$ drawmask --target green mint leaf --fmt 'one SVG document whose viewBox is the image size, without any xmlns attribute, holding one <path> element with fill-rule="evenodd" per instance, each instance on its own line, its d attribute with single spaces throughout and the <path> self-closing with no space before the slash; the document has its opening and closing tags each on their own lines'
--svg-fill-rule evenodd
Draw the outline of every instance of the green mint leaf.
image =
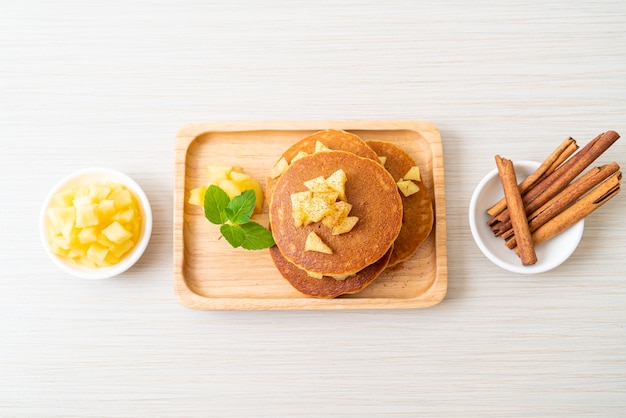
<svg viewBox="0 0 626 418">
<path fill-rule="evenodd" d="M 230 202 L 230 199 L 226 192 L 219 187 L 212 184 L 206 191 L 204 199 L 204 209 L 206 218 L 213 224 L 222 224 L 226 222 L 227 218 L 224 210 Z"/>
<path fill-rule="evenodd" d="M 237 196 L 231 200 L 224 190 L 217 186 L 211 184 L 205 193 L 204 206 L 205 216 L 211 223 L 220 225 L 220 231 L 222 235 L 230 244 L 233 248 L 242 247 L 249 250 L 259 250 L 273 246 L 275 243 L 271 232 L 261 225 L 250 220 L 254 210 L 256 201 L 256 193 L 252 190 L 246 190 L 241 195 Z"/>
<path fill-rule="evenodd" d="M 229 243 L 235 248 L 242 246 L 246 239 L 246 234 L 242 226 L 236 225 L 227 224 L 223 224 L 220 228 L 220 232 Z"/>
<path fill-rule="evenodd" d="M 256 200 L 256 193 L 252 190 L 245 190 L 242 194 L 233 198 L 228 204 L 225 212 L 230 222 L 236 225 L 245 224 L 249 222 L 255 206 Z"/>
<path fill-rule="evenodd" d="M 241 245 L 244 248 L 250 250 L 258 250 L 267 248 L 276 244 L 270 231 L 261 225 L 255 222 L 248 222 L 240 226 L 245 234 L 245 239 Z"/>
</svg>

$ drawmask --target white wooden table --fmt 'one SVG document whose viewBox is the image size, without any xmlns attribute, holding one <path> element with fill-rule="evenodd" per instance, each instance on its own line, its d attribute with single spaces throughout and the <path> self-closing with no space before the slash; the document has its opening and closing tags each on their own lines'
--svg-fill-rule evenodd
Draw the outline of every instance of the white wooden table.
<svg viewBox="0 0 626 418">
<path fill-rule="evenodd" d="M 623 193 L 588 218 L 582 242 L 569 261 L 551 272 L 529 277 L 509 273 L 489 263 L 474 244 L 468 227 L 467 206 L 475 184 L 492 167 L 495 152 L 513 159 L 541 159 L 569 134 L 583 143 L 609 128 L 626 135 L 626 3 L 614 1 L 546 2 L 437 2 L 229 1 L 126 2 L 4 0 L 0 7 L 0 416 L 7 417 L 381 416 L 624 416 L 626 409 L 626 226 Z M 173 291 L 172 242 L 173 139 L 178 129 L 191 121 L 414 119 L 435 123 L 442 133 L 446 176 L 449 283 L 447 298 L 435 307 L 420 310 L 298 311 L 192 311 L 178 305 Z M 46 258 L 37 235 L 40 206 L 49 188 L 63 175 L 86 166 L 107 166 L 127 172 L 144 187 L 152 204 L 155 222 L 151 244 L 138 265 L 117 279 L 89 282 L 65 275 Z M 622 138 L 601 159 L 626 164 L 626 146 Z"/>
</svg>

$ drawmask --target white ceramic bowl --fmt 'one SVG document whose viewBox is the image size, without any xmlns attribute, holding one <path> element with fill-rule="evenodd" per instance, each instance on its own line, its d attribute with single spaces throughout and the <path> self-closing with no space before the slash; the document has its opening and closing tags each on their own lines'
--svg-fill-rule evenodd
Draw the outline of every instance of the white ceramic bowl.
<svg viewBox="0 0 626 418">
<path fill-rule="evenodd" d="M 582 237 L 584 226 L 584 220 L 580 221 L 559 235 L 536 247 L 537 261 L 534 265 L 524 266 L 515 252 L 506 247 L 502 238 L 495 236 L 487 224 L 490 217 L 485 211 L 503 197 L 502 187 L 497 168 L 495 168 L 482 179 L 476 188 L 471 198 L 469 209 L 469 224 L 475 242 L 485 256 L 491 261 L 502 268 L 512 272 L 524 274 L 534 274 L 548 271 L 558 266 L 568 259 L 577 247 Z M 539 167 L 540 163 L 532 161 L 519 161 L 514 163 L 516 174 L 518 178 L 518 183 Z"/>
<path fill-rule="evenodd" d="M 137 262 L 144 252 L 150 240 L 152 229 L 152 215 L 150 203 L 141 187 L 129 176 L 119 171 L 107 168 L 88 168 L 73 173 L 61 179 L 49 192 L 42 207 L 40 215 L 40 236 L 44 249 L 54 263 L 64 271 L 76 277 L 87 279 L 101 279 L 114 277 L 127 270 Z M 49 220 L 46 214 L 54 195 L 64 188 L 83 184 L 94 181 L 103 181 L 108 180 L 126 186 L 135 196 L 138 200 L 142 216 L 142 230 L 140 239 L 129 253 L 118 263 L 109 267 L 89 268 L 58 256 L 51 252 L 47 236 L 47 224 Z"/>
</svg>

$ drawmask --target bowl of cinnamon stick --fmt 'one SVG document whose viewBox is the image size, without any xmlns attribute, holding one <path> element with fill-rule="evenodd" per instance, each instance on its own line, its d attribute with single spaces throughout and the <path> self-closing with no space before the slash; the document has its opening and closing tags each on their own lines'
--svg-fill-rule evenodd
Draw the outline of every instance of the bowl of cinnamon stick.
<svg viewBox="0 0 626 418">
<path fill-rule="evenodd" d="M 497 265 L 509 271 L 524 274 L 534 274 L 548 271 L 560 265 L 573 254 L 583 235 L 585 218 L 614 197 L 619 191 L 622 174 L 619 165 L 615 162 L 591 166 L 620 136 L 614 131 L 606 131 L 581 148 L 573 138 L 565 139 L 543 162 L 527 161 L 515 161 L 495 155 L 495 167 L 480 181 L 471 198 L 469 212 L 470 229 L 477 245 L 486 257 Z"/>
</svg>

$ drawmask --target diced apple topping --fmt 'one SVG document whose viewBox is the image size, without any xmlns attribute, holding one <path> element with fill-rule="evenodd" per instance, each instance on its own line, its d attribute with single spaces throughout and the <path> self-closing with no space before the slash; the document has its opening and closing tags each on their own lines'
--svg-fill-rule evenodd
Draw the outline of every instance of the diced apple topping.
<svg viewBox="0 0 626 418">
<path fill-rule="evenodd" d="M 421 181 L 421 176 L 420 171 L 418 166 L 412 166 L 403 177 L 404 180 L 410 180 Z"/>
<path fill-rule="evenodd" d="M 302 207 L 303 210 L 312 222 L 319 222 L 332 211 L 333 207 L 330 205 L 323 199 L 313 195 L 313 197 L 303 202 Z"/>
<path fill-rule="evenodd" d="M 344 201 L 338 201 L 334 203 L 334 207 L 331 213 L 322 219 L 322 224 L 331 229 L 340 222 L 340 220 L 347 217 L 352 207 L 353 206 Z"/>
<path fill-rule="evenodd" d="M 315 153 L 322 152 L 332 151 L 331 149 L 321 142 L 320 141 L 316 141 L 315 148 Z"/>
<path fill-rule="evenodd" d="M 358 221 L 358 217 L 353 216 L 341 217 L 338 222 L 333 226 L 332 231 L 332 235 L 338 235 L 346 233 L 352 230 Z"/>
<path fill-rule="evenodd" d="M 72 259 L 78 264 L 92 268 L 111 266 L 119 262 L 134 246 L 139 240 L 141 232 L 142 218 L 137 200 L 125 186 L 111 182 L 93 182 L 88 184 L 62 190 L 53 197 L 51 206 L 47 211 L 48 223 L 48 238 L 51 251 L 58 256 Z"/>
<path fill-rule="evenodd" d="M 345 173 L 341 168 L 329 176 L 326 180 L 327 185 L 336 192 L 339 193 L 339 199 L 343 201 L 347 200 L 346 199 L 345 190 L 345 184 L 347 180 L 347 177 Z"/>
<path fill-rule="evenodd" d="M 310 155 L 310 154 L 304 151 L 298 151 L 298 152 L 292 159 L 290 164 L 293 164 L 294 162 L 299 160 Z"/>
<path fill-rule="evenodd" d="M 207 165 L 207 182 L 208 184 L 191 189 L 188 203 L 197 206 L 204 206 L 204 196 L 209 185 L 215 185 L 223 189 L 231 199 L 239 195 L 246 190 L 254 190 L 256 197 L 254 213 L 263 213 L 264 195 L 261 184 L 256 180 L 251 178 L 248 174 L 244 173 L 242 167 L 221 165 Z M 274 166 L 276 170 L 281 170 L 282 168 Z"/>
<path fill-rule="evenodd" d="M 358 223 L 358 217 L 348 216 L 352 206 L 346 202 L 345 185 L 347 177 L 343 170 L 339 169 L 326 178 L 320 176 L 303 183 L 308 190 L 291 194 L 292 212 L 294 222 L 297 227 L 320 221 L 324 225 L 332 230 L 334 235 L 338 235 L 349 232 Z"/>
<path fill-rule="evenodd" d="M 331 254 L 333 253 L 332 249 L 325 244 L 322 240 L 316 233 L 312 231 L 308 235 L 305 241 L 305 251 L 312 251 L 319 252 L 327 254 Z"/>
<path fill-rule="evenodd" d="M 397 182 L 398 189 L 400 190 L 405 197 L 408 197 L 418 192 L 419 190 L 419 186 L 412 181 L 410 180 L 405 180 L 401 179 L 401 180 Z"/>
<path fill-rule="evenodd" d="M 281 157 L 279 160 L 270 171 L 270 175 L 269 173 L 270 178 L 274 179 L 280 176 L 286 171 L 289 166 L 289 164 L 285 158 Z"/>
<path fill-rule="evenodd" d="M 293 163 L 301 159 L 310 155 L 312 155 L 302 150 L 299 150 L 289 163 L 285 158 L 286 157 L 281 157 L 270 171 L 269 177 L 273 179 L 280 177 L 289 167 Z M 316 141 L 314 153 L 332 151 L 332 150 L 320 141 Z"/>
<path fill-rule="evenodd" d="M 313 192 L 326 192 L 334 190 L 327 184 L 326 180 L 322 175 L 313 179 L 304 182 L 305 187 Z"/>
<path fill-rule="evenodd" d="M 387 158 L 386 156 L 378 156 L 380 162 L 383 167 L 385 166 Z"/>
<path fill-rule="evenodd" d="M 421 176 L 420 171 L 418 166 L 412 166 L 403 177 L 398 180 L 397 184 L 398 188 L 406 198 L 418 192 L 420 190 L 419 186 L 413 181 L 421 182 Z"/>
</svg>

